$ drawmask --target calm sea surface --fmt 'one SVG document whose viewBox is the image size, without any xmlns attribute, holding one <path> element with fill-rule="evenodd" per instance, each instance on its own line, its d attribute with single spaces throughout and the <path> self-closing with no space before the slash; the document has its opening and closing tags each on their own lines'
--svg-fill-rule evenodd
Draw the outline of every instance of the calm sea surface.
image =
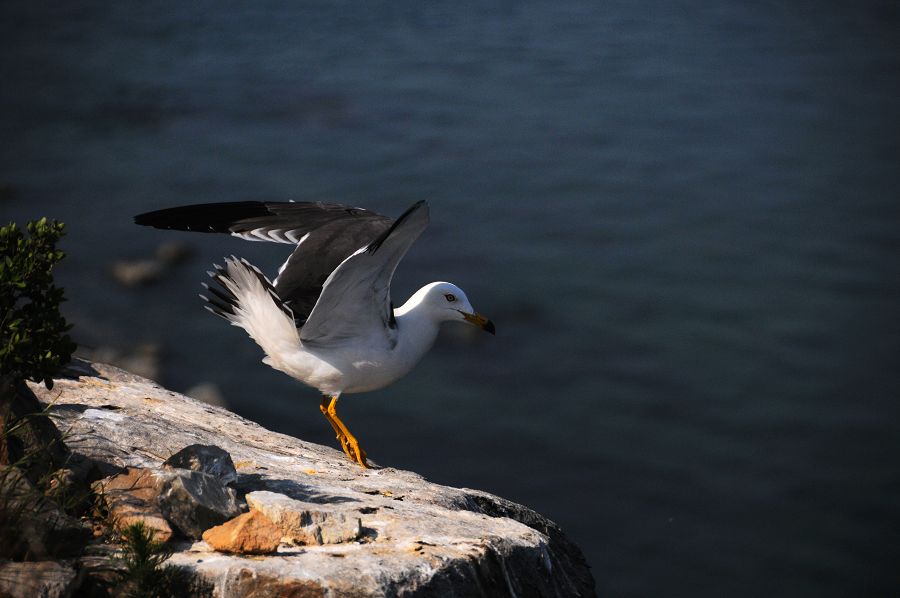
<svg viewBox="0 0 900 598">
<path fill-rule="evenodd" d="M 611 596 L 894 596 L 900 589 L 900 122 L 900 15 L 894 2 L 812 3 L 588 2 L 472 3 L 318 3 L 71 5 L 0 9 L 0 215 L 5 222 L 46 215 L 68 223 L 67 259 L 58 272 L 81 343 L 126 348 L 152 341 L 163 346 L 163 383 L 177 390 L 213 380 L 234 410 L 280 432 L 335 445 L 312 391 L 259 363 L 260 350 L 239 331 L 203 312 L 196 294 L 210 262 L 236 252 L 274 273 L 288 247 L 134 227 L 130 218 L 138 212 L 186 203 L 255 199 L 337 200 L 396 216 L 419 198 L 430 200 L 433 224 L 401 265 L 393 293 L 398 303 L 426 281 L 446 279 L 463 286 L 476 307 L 496 320 L 497 338 L 451 329 L 414 372 L 387 390 L 344 398 L 341 412 L 376 462 L 418 471 L 436 482 L 486 489 L 532 506 L 555 519 L 585 550 L 602 593 Z M 108 274 L 113 260 L 147 258 L 162 241 L 191 242 L 195 258 L 141 291 L 122 288 Z"/>
</svg>

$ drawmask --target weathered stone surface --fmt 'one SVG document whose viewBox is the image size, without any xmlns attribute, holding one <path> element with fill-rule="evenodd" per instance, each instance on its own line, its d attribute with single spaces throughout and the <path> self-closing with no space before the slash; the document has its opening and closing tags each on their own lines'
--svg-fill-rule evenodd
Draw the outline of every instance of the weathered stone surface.
<svg viewBox="0 0 900 598">
<path fill-rule="evenodd" d="M 145 468 L 130 467 L 123 473 L 94 483 L 93 487 L 96 494 L 107 509 L 109 518 L 115 529 L 120 530 L 134 523 L 142 522 L 148 527 L 156 531 L 155 540 L 168 541 L 173 534 L 173 530 L 164 516 L 158 504 L 158 498 L 165 486 L 167 479 L 159 472 Z"/>
<path fill-rule="evenodd" d="M 24 473 L 14 467 L 2 467 L 0 471 L 0 557 L 19 559 L 36 560 L 77 555 L 91 534 L 89 527 L 60 510 L 56 503 L 46 497 L 26 478 Z"/>
<path fill-rule="evenodd" d="M 77 560 L 77 567 L 82 574 L 83 578 L 78 595 L 93 598 L 121 596 L 121 581 L 125 571 L 125 566 L 121 558 L 121 550 L 118 546 L 103 544 L 94 544 L 87 547 L 84 554 Z"/>
<path fill-rule="evenodd" d="M 292 579 L 269 575 L 260 575 L 253 569 L 247 567 L 231 569 L 225 578 L 220 580 L 220 587 L 228 588 L 221 596 L 246 596 L 256 598 L 327 598 L 332 596 L 336 598 L 364 596 L 367 595 L 350 589 L 337 594 L 332 594 L 319 584 L 313 581 Z"/>
<path fill-rule="evenodd" d="M 16 429 L 16 433 L 0 435 L 0 466 L 15 465 L 25 472 L 30 481 L 35 483 L 52 471 L 64 467 L 69 456 L 56 427 L 40 412 L 45 408 L 25 382 L 3 374 L 0 378 L 0 429 Z"/>
<path fill-rule="evenodd" d="M 209 445 L 194 444 L 184 448 L 171 456 L 164 462 L 164 466 L 171 468 L 178 468 L 201 472 L 215 476 L 224 485 L 233 484 L 237 479 L 237 473 L 231 457 L 227 452 L 217 446 Z"/>
<path fill-rule="evenodd" d="M 94 489 L 109 511 L 109 517 L 115 528 L 120 530 L 132 523 L 140 521 L 157 531 L 157 539 L 163 541 L 170 540 L 174 530 L 191 539 L 199 539 L 204 530 L 224 522 L 240 513 L 240 509 L 235 491 L 222 485 L 216 477 L 202 472 L 179 469 L 155 469 L 130 467 L 126 472 L 95 483 Z"/>
<path fill-rule="evenodd" d="M 53 499 L 64 500 L 78 491 L 78 482 L 80 481 L 73 470 L 68 468 L 61 468 L 51 473 L 48 477 L 44 492 L 47 497 Z"/>
<path fill-rule="evenodd" d="M 4 598 L 68 598 L 78 588 L 80 581 L 80 576 L 73 564 L 67 561 L 37 561 L 35 562 L 10 562 L 0 563 L 0 595 Z"/>
<path fill-rule="evenodd" d="M 283 494 L 266 491 L 257 491 L 246 494 L 246 500 L 249 506 L 266 514 L 270 520 L 280 528 L 285 542 L 304 545 L 322 545 L 354 541 L 362 537 L 362 528 L 359 510 L 352 507 L 345 508 L 335 505 L 326 505 L 295 500 Z"/>
<path fill-rule="evenodd" d="M 281 531 L 266 515 L 255 509 L 236 517 L 219 526 L 208 529 L 202 535 L 203 540 L 215 550 L 222 552 L 244 554 L 265 554 L 273 552 L 280 545 Z"/>
<path fill-rule="evenodd" d="M 158 467 L 166 457 L 190 444 L 215 444 L 232 454 L 238 473 L 237 488 L 244 493 L 265 490 L 360 518 L 363 531 L 359 540 L 319 546 L 283 547 L 275 555 L 250 558 L 213 552 L 203 542 L 176 552 L 169 561 L 212 587 L 214 596 L 328 595 L 333 596 L 594 596 L 594 582 L 579 549 L 567 539 L 554 523 L 525 507 L 482 492 L 432 484 L 414 473 L 387 468 L 360 469 L 339 451 L 268 431 L 234 414 L 165 390 L 150 382 L 105 365 L 94 364 L 97 374 L 57 381 L 52 393 L 34 385 L 34 391 L 44 403 L 54 402 L 51 413 L 61 428 L 70 430 L 66 443 L 72 451 L 97 461 L 121 467 Z"/>
<path fill-rule="evenodd" d="M 166 520 L 185 536 L 192 539 L 199 539 L 205 530 L 224 522 L 241 513 L 235 490 L 226 487 L 214 476 L 197 471 L 181 470 L 168 478 L 158 498 L 159 507 Z"/>
</svg>

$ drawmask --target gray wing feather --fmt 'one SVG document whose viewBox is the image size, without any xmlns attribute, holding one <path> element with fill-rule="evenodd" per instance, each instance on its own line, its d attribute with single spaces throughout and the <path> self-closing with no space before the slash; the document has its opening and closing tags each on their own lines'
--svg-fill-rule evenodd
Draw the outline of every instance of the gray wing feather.
<svg viewBox="0 0 900 598">
<path fill-rule="evenodd" d="M 315 305 L 325 280 L 340 263 L 360 247 L 372 242 L 390 228 L 392 220 L 370 210 L 320 202 L 268 202 L 247 201 L 188 205 L 149 212 L 135 217 L 136 224 L 158 228 L 210 233 L 225 233 L 249 240 L 294 244 L 298 246 L 281 268 L 274 284 L 279 297 L 293 312 L 298 325 L 302 324 Z"/>
<path fill-rule="evenodd" d="M 361 247 L 366 245 L 390 228 L 391 220 L 382 221 L 361 221 L 343 220 L 327 223 L 314 230 L 301 242 L 283 265 L 274 281 L 274 285 L 280 298 L 288 304 L 297 316 L 299 325 L 309 315 L 316 303 L 327 278 L 341 263 L 347 257 Z"/>
<path fill-rule="evenodd" d="M 326 280 L 316 303 L 300 332 L 301 342 L 326 345 L 373 334 L 377 336 L 383 334 L 386 343 L 391 344 L 395 334 L 390 293 L 391 280 L 399 262 L 411 246 L 428 225 L 429 215 L 427 202 L 421 201 L 410 208 L 383 234 L 342 261 Z"/>
</svg>

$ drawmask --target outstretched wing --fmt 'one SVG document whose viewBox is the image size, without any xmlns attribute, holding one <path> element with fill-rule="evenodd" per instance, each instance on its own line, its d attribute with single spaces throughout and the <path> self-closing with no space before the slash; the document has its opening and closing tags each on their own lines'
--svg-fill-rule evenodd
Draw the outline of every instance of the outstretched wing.
<svg viewBox="0 0 900 598">
<path fill-rule="evenodd" d="M 390 285 L 396 267 L 409 248 L 429 224 L 429 212 L 427 202 L 421 201 L 411 207 L 380 236 L 345 259 L 329 276 L 315 305 L 300 333 L 301 342 L 321 345 L 338 344 L 347 339 L 371 338 L 393 344 L 396 330 L 390 298 Z"/>
<path fill-rule="evenodd" d="M 210 233 L 225 233 L 249 240 L 294 244 L 298 246 L 280 269 L 274 285 L 279 297 L 294 313 L 298 324 L 302 323 L 312 310 L 328 277 L 341 262 L 360 247 L 371 242 L 390 228 L 391 219 L 371 211 L 342 205 L 317 202 L 247 202 L 197 204 L 171 208 L 146 213 L 134 217 L 137 224 L 158 228 Z"/>
</svg>

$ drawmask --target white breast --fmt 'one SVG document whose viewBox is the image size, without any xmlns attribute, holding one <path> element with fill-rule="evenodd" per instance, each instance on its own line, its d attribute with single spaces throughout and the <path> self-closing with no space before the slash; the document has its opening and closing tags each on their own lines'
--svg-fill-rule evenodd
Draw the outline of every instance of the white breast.
<svg viewBox="0 0 900 598">
<path fill-rule="evenodd" d="M 354 343 L 339 347 L 301 345 L 289 355 L 281 354 L 277 360 L 269 358 L 263 360 L 273 367 L 308 385 L 317 389 L 324 394 L 357 393 L 380 389 L 391 384 L 409 372 L 421 359 L 434 343 L 439 325 L 415 310 L 397 316 L 397 343 L 391 348 L 385 347 L 383 338 L 372 339 L 368 342 L 364 339 L 355 339 Z"/>
</svg>

